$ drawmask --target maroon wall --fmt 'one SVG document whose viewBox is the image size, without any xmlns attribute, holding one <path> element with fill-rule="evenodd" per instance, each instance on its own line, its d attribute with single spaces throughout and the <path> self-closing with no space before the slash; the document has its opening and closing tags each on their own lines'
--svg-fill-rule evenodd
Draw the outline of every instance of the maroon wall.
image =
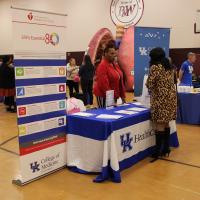
<svg viewBox="0 0 200 200">
<path fill-rule="evenodd" d="M 200 48 L 179 48 L 175 49 L 170 49 L 170 56 L 172 59 L 177 68 L 179 69 L 182 64 L 187 58 L 187 56 L 188 52 L 192 52 L 197 53 L 197 61 L 194 66 L 194 71 L 197 76 L 200 76 Z M 81 51 L 79 52 L 67 52 L 67 62 L 71 57 L 75 58 L 78 66 L 80 66 L 82 63 L 85 51 Z"/>
<path fill-rule="evenodd" d="M 200 54 L 197 54 L 197 61 L 194 66 L 194 70 L 196 75 L 199 77 L 200 77 Z"/>
<path fill-rule="evenodd" d="M 197 53 L 197 61 L 194 66 L 194 73 L 198 76 L 200 76 L 200 48 L 181 48 L 177 49 L 170 49 L 170 56 L 172 59 L 177 68 L 179 69 L 184 61 L 187 59 L 187 55 L 190 51 L 191 52 Z"/>
<path fill-rule="evenodd" d="M 79 51 L 81 52 L 67 52 L 66 56 L 67 60 L 67 62 L 68 62 L 70 58 L 75 58 L 77 64 L 79 67 L 82 63 L 85 52 L 83 51 Z"/>
</svg>

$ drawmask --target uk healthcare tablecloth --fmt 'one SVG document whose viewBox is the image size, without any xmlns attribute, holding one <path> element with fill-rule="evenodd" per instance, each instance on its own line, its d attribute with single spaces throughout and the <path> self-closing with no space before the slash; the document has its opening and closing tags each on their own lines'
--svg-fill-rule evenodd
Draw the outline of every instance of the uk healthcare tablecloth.
<svg viewBox="0 0 200 200">
<path fill-rule="evenodd" d="M 129 109 L 135 107 L 142 107 L 131 104 L 125 106 L 119 107 L 109 110 L 103 109 L 91 110 L 87 112 L 94 114 L 94 116 L 88 117 L 84 117 L 71 115 L 67 116 L 67 134 L 68 139 L 67 146 L 67 164 L 73 171 L 85 174 L 92 173 L 99 173 L 94 182 L 102 182 L 108 179 L 118 183 L 121 181 L 120 171 L 130 167 L 151 154 L 155 145 L 155 137 L 150 119 L 150 113 L 149 109 L 130 115 L 125 115 L 121 118 L 116 120 L 110 119 L 97 119 L 96 117 L 101 114 L 118 115 L 116 111 Z M 179 146 L 177 135 L 175 122 L 171 122 L 171 144 L 174 148 Z"/>
<path fill-rule="evenodd" d="M 177 122 L 180 123 L 196 125 L 200 125 L 200 94 L 190 93 L 179 93 L 179 100 L 178 117 Z"/>
</svg>

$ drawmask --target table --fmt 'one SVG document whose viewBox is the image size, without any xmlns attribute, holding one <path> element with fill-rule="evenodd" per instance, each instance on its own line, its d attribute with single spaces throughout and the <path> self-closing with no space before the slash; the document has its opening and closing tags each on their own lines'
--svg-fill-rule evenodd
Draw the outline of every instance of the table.
<svg viewBox="0 0 200 200">
<path fill-rule="evenodd" d="M 67 131 L 68 135 L 67 150 L 67 165 L 72 171 L 84 174 L 95 173 L 100 173 L 95 179 L 94 182 L 102 182 L 109 179 L 117 183 L 121 182 L 120 170 L 121 171 L 132 166 L 136 163 L 152 154 L 155 147 L 155 138 L 150 119 L 150 113 L 149 109 L 133 115 L 124 115 L 124 117 L 116 120 L 108 119 L 97 119 L 96 116 L 100 114 L 115 114 L 116 111 L 127 109 L 134 107 L 141 107 L 131 104 L 122 107 L 118 107 L 110 110 L 100 109 L 88 111 L 90 113 L 95 114 L 95 116 L 85 117 L 70 115 L 67 116 Z M 176 130 L 175 122 L 171 122 L 171 146 L 175 147 L 179 146 Z"/>
<path fill-rule="evenodd" d="M 190 93 L 179 93 L 179 100 L 178 117 L 177 122 L 180 123 L 196 125 L 200 125 L 200 94 Z"/>
</svg>

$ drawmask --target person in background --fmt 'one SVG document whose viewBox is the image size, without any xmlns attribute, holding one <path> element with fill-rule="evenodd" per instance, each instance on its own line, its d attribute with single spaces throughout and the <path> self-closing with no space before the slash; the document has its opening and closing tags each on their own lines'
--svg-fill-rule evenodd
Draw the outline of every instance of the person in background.
<svg viewBox="0 0 200 200">
<path fill-rule="evenodd" d="M 171 57 L 167 58 L 169 59 L 170 64 L 174 70 L 174 82 L 176 86 L 178 83 L 178 71 L 176 66 L 173 62 L 172 58 Z"/>
<path fill-rule="evenodd" d="M 93 85 L 94 71 L 94 67 L 91 61 L 91 59 L 89 55 L 87 55 L 84 57 L 84 61 L 83 64 L 80 68 L 79 73 L 79 75 L 81 79 L 81 86 L 83 94 L 84 103 L 85 107 L 89 103 L 90 108 L 91 107 L 93 106 Z M 89 102 L 88 99 L 88 94 L 89 96 Z"/>
<path fill-rule="evenodd" d="M 150 95 L 151 116 L 155 130 L 156 136 L 156 149 L 153 155 L 155 161 L 161 156 L 165 156 L 169 155 L 171 151 L 169 141 L 170 143 L 170 131 L 169 122 L 176 119 L 177 107 L 177 98 L 175 86 L 174 69 L 172 65 L 170 64 L 169 59 L 165 57 L 165 51 L 161 48 L 154 48 L 150 53 L 150 59 L 151 57 L 150 66 L 150 70 L 146 85 L 149 91 Z"/>
<path fill-rule="evenodd" d="M 75 80 L 76 76 L 77 76 L 79 71 L 79 67 L 76 64 L 76 60 L 73 58 L 72 57 L 69 61 L 69 63 L 67 65 L 67 84 L 69 88 L 70 98 L 74 96 L 73 94 L 75 89 L 76 94 L 77 93 L 79 93 L 79 84 L 77 80 Z"/>
<path fill-rule="evenodd" d="M 7 106 L 7 111 L 12 112 L 16 112 L 15 95 L 15 78 L 14 67 L 11 65 L 12 57 L 8 56 L 4 56 L 3 58 L 3 62 L 1 66 L 0 67 L 0 96 L 4 96 L 6 100 L 6 104 L 8 107 Z"/>
<path fill-rule="evenodd" d="M 179 72 L 179 77 L 181 87 L 182 86 L 192 86 L 192 77 L 193 69 L 193 65 L 196 61 L 196 54 L 191 52 L 189 53 L 188 53 L 187 57 L 188 59 L 183 63 Z"/>
<path fill-rule="evenodd" d="M 3 63 L 3 60 L 0 56 L 0 67 Z"/>
<path fill-rule="evenodd" d="M 106 92 L 110 90 L 114 90 L 114 95 L 115 101 L 116 103 L 117 99 L 121 97 L 124 104 L 125 100 L 125 92 L 124 79 L 123 74 L 118 64 L 117 65 L 115 61 L 116 55 L 116 51 L 115 46 L 112 41 L 111 43 L 110 41 L 105 48 L 104 53 L 104 57 L 101 61 L 96 70 L 95 80 L 94 89 L 94 93 L 97 98 L 98 107 L 101 108 L 105 108 L 106 106 Z"/>
</svg>

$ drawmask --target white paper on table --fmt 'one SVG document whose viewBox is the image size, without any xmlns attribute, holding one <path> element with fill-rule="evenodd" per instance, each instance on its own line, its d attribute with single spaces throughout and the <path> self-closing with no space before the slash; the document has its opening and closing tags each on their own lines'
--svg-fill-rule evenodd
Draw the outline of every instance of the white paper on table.
<svg viewBox="0 0 200 200">
<path fill-rule="evenodd" d="M 131 115 L 138 114 L 138 112 L 126 110 L 118 110 L 120 111 L 116 111 L 115 113 L 122 114 Z"/>
<path fill-rule="evenodd" d="M 101 114 L 99 115 L 95 118 L 102 119 L 119 119 L 125 117 L 121 115 L 111 115 L 105 114 Z"/>
<path fill-rule="evenodd" d="M 133 105 L 142 106 L 142 103 L 140 102 L 136 102 L 132 103 Z"/>
<path fill-rule="evenodd" d="M 116 106 L 118 107 L 129 106 L 131 104 L 123 103 L 125 104 L 120 104 Z"/>
<path fill-rule="evenodd" d="M 77 112 L 79 113 L 75 113 L 71 115 L 78 116 L 89 117 L 94 116 L 94 114 L 83 112 Z"/>
<path fill-rule="evenodd" d="M 149 109 L 145 108 L 133 107 L 135 108 L 130 108 L 126 110 L 133 111 L 140 112 L 148 110 Z"/>
</svg>

